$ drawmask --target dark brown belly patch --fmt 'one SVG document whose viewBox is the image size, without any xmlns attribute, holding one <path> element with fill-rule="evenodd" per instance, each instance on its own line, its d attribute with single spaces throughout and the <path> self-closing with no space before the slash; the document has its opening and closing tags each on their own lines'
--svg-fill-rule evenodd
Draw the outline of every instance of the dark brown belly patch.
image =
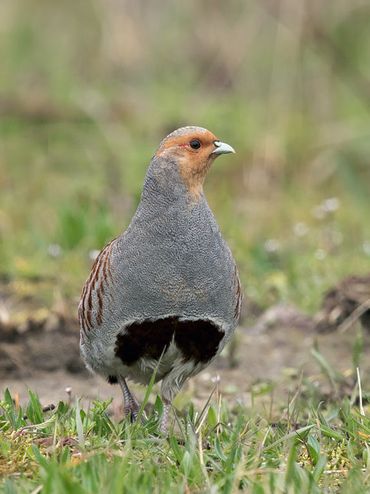
<svg viewBox="0 0 370 494">
<path fill-rule="evenodd" d="M 205 320 L 189 321 L 180 321 L 178 317 L 169 317 L 154 321 L 144 321 L 140 323 L 133 323 L 126 329 L 126 333 L 117 337 L 115 349 L 115 353 L 125 365 L 129 366 L 135 363 L 139 358 L 159 359 L 162 354 L 168 347 L 173 339 L 183 355 L 184 362 L 192 360 L 196 363 L 205 363 L 212 359 L 216 354 L 218 350 L 220 342 L 224 336 L 224 332 L 217 327 L 214 323 Z"/>
</svg>

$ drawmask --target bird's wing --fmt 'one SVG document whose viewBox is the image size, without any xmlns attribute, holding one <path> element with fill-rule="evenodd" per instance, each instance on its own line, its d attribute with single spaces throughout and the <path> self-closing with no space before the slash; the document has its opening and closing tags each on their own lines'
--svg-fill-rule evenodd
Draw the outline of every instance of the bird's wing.
<svg viewBox="0 0 370 494">
<path fill-rule="evenodd" d="M 95 326 L 99 326 L 103 323 L 104 305 L 105 301 L 109 298 L 109 286 L 112 282 L 111 259 L 110 260 L 112 248 L 116 239 L 114 239 L 106 245 L 95 260 L 90 275 L 83 288 L 78 309 L 78 314 L 81 331 L 85 334 Z"/>
</svg>

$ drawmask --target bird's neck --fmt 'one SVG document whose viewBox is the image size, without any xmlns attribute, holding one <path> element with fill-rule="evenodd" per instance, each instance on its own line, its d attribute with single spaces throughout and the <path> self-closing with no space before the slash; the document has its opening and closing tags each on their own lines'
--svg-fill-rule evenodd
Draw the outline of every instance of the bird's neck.
<svg viewBox="0 0 370 494">
<path fill-rule="evenodd" d="M 180 173 L 177 164 L 169 160 L 164 160 L 154 156 L 148 169 L 145 179 L 140 204 L 141 207 L 152 206 L 159 209 L 164 208 L 171 207 L 176 204 L 182 207 L 181 205 L 191 207 L 196 202 L 204 200 L 203 188 L 200 185 L 199 193 L 196 197 L 191 194 Z"/>
<path fill-rule="evenodd" d="M 145 179 L 144 186 L 140 202 L 131 223 L 131 227 L 135 226 L 146 231 L 149 235 L 152 231 L 158 233 L 171 231 L 180 238 L 185 231 L 199 229 L 201 224 L 206 223 L 215 222 L 203 192 L 195 199 L 190 195 L 188 190 L 181 178 L 177 174 L 175 167 L 170 167 L 158 171 L 158 167 L 155 170 L 149 168 Z"/>
</svg>

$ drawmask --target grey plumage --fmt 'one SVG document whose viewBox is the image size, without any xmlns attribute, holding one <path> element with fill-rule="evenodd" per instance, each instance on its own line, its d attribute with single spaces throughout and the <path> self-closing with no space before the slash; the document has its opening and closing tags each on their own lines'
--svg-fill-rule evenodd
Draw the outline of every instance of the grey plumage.
<svg viewBox="0 0 370 494">
<path fill-rule="evenodd" d="M 116 355 L 117 335 L 124 335 L 131 324 L 174 317 L 181 321 L 211 321 L 221 332 L 221 340 L 214 357 L 220 352 L 232 334 L 237 324 L 240 307 L 240 287 L 236 268 L 230 250 L 221 235 L 217 223 L 202 192 L 197 200 L 190 198 L 188 189 L 179 170 L 178 159 L 167 155 L 163 156 L 156 154 L 151 161 L 145 180 L 141 199 L 136 212 L 127 230 L 106 248 L 86 284 L 79 308 L 81 327 L 81 355 L 90 369 L 104 376 L 123 376 L 144 383 L 148 382 L 159 360 L 144 355 L 129 366 Z M 209 363 L 186 360 L 173 339 L 162 356 L 157 375 L 157 380 L 163 379 L 162 394 L 165 400 L 170 401 L 186 379 L 198 372 Z"/>
</svg>

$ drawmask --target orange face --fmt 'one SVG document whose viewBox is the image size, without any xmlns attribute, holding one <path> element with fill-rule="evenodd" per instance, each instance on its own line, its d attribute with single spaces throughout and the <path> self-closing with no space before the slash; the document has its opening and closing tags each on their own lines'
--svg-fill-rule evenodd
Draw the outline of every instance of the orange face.
<svg viewBox="0 0 370 494">
<path fill-rule="evenodd" d="M 156 153 L 157 157 L 168 158 L 174 160 L 178 163 L 181 176 L 185 183 L 193 199 L 197 199 L 201 193 L 205 176 L 211 164 L 218 155 L 235 151 L 230 146 L 218 140 L 216 136 L 208 130 L 198 127 L 184 127 L 173 132 L 162 141 Z"/>
</svg>

